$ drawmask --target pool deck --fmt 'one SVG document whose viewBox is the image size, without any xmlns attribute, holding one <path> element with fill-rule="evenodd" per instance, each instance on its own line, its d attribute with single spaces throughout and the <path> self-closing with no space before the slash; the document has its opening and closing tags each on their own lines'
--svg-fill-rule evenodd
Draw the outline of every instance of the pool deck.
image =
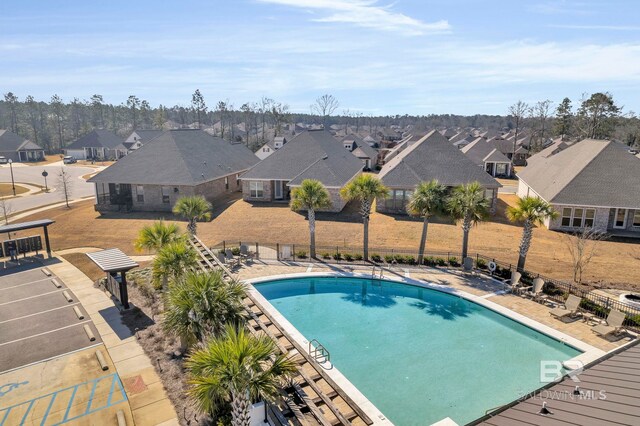
<svg viewBox="0 0 640 426">
<path fill-rule="evenodd" d="M 578 319 L 567 322 L 560 321 L 550 316 L 550 307 L 504 291 L 504 286 L 501 282 L 482 275 L 463 273 L 457 270 L 447 270 L 431 268 L 383 268 L 382 278 L 436 289 L 459 295 L 511 318 L 585 352 L 575 358 L 585 365 L 630 342 L 637 336 L 630 335 L 611 341 L 599 337 L 591 331 L 592 326 Z M 292 276 L 314 275 L 318 276 L 341 275 L 364 277 L 372 277 L 373 268 L 364 266 L 257 261 L 242 266 L 234 271 L 239 279 L 249 283 Z M 359 406 L 374 420 L 374 424 L 389 425 L 389 420 L 337 370 L 333 368 L 332 377 L 339 386 L 350 395 Z M 256 291 L 251 289 L 251 294 L 263 305 L 269 309 L 277 322 L 287 330 L 303 347 L 308 344 L 305 338 Z M 443 420 L 444 424 L 455 425 L 449 418 Z M 380 268 L 376 268 L 375 278 L 380 278 Z"/>
</svg>

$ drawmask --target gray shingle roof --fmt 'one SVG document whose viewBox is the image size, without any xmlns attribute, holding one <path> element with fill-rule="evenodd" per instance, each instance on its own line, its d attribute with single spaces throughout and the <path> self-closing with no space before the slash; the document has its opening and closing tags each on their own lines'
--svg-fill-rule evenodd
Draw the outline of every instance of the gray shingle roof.
<svg viewBox="0 0 640 426">
<path fill-rule="evenodd" d="M 124 140 L 122 138 L 110 131 L 102 129 L 96 129 L 81 137 L 66 147 L 66 149 L 82 149 L 86 147 L 102 148 L 102 147 L 113 150 L 117 148 L 121 149 L 125 148 L 123 144 Z"/>
<path fill-rule="evenodd" d="M 640 208 L 640 160 L 629 153 L 623 145 L 611 141 L 587 139 L 575 144 L 556 154 L 547 158 L 541 158 L 518 173 L 518 177 L 544 199 L 550 203 L 590 206 L 632 208 Z"/>
<path fill-rule="evenodd" d="M 88 180 L 92 182 L 170 185 L 195 185 L 227 175 L 244 171 L 260 161 L 251 151 L 242 144 L 233 144 L 211 135 L 201 130 L 182 129 L 166 131 L 155 139 L 153 143 L 146 144 Z"/>
<path fill-rule="evenodd" d="M 240 179 L 253 180 L 280 180 L 291 181 L 289 185 L 295 185 L 307 178 L 312 178 L 321 181 L 325 186 L 336 187 L 342 187 L 352 179 L 363 167 L 362 162 L 343 147 L 342 143 L 336 140 L 329 132 L 322 130 L 309 130 L 298 134 L 279 149 L 246 172 Z"/>
<path fill-rule="evenodd" d="M 480 166 L 484 166 L 485 161 L 499 162 L 510 163 L 510 160 L 501 153 L 490 143 L 483 137 L 481 137 L 459 150 L 463 153 L 477 165 Z"/>
<path fill-rule="evenodd" d="M 42 150 L 43 148 L 36 144 L 8 130 L 0 129 L 0 151 L 7 152 L 22 150 Z"/>
<path fill-rule="evenodd" d="M 497 188 L 502 186 L 481 168 L 476 165 L 464 154 L 437 131 L 432 131 L 420 140 L 407 148 L 383 166 L 379 176 L 383 183 L 389 187 L 402 188 L 413 187 L 421 182 L 436 179 L 441 183 L 447 186 L 455 186 L 476 181 L 488 188 Z"/>
<path fill-rule="evenodd" d="M 159 136 L 164 132 L 163 130 L 147 129 L 143 129 L 139 130 L 136 130 L 131 133 L 136 133 L 140 139 L 137 139 L 143 143 L 145 143 Z"/>
</svg>

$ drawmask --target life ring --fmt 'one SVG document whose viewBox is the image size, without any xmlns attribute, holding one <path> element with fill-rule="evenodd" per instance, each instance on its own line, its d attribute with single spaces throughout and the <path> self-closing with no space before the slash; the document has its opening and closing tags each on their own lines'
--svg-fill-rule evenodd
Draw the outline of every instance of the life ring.
<svg viewBox="0 0 640 426">
<path fill-rule="evenodd" d="M 492 261 L 488 263 L 488 268 L 490 272 L 495 272 L 497 268 L 497 264 L 493 261 Z"/>
</svg>

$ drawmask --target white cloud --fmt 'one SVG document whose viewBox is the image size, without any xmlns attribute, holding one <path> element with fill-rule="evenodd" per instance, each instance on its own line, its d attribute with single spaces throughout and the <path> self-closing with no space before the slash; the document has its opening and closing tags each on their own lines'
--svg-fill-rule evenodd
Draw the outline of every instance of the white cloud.
<svg viewBox="0 0 640 426">
<path fill-rule="evenodd" d="M 394 32 L 406 35 L 419 35 L 450 32 L 451 27 L 445 19 L 430 23 L 424 22 L 401 13 L 393 11 L 391 5 L 379 5 L 377 0 L 257 0 L 263 3 L 267 3 L 299 8 L 316 11 L 325 12 L 324 16 L 312 20 L 319 22 L 347 23 L 362 27 Z"/>
<path fill-rule="evenodd" d="M 594 30 L 617 31 L 640 31 L 640 26 L 630 26 L 608 25 L 580 25 L 562 24 L 560 25 L 548 25 L 548 27 L 554 28 L 565 29 L 588 30 Z"/>
</svg>

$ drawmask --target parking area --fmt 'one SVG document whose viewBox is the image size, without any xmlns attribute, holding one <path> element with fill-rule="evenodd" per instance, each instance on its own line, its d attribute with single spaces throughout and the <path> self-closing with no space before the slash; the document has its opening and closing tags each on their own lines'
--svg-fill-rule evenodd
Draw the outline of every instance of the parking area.
<svg viewBox="0 0 640 426">
<path fill-rule="evenodd" d="M 32 266 L 0 277 L 0 373 L 20 367 L 100 344 L 100 335 L 74 293 L 59 279 L 44 268 Z"/>
</svg>

